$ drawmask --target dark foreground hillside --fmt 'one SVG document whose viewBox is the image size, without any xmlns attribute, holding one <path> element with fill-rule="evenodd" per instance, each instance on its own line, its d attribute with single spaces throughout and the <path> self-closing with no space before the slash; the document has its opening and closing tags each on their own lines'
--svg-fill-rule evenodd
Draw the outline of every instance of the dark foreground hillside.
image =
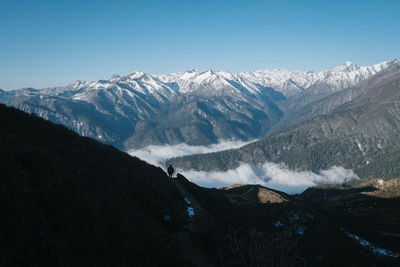
<svg viewBox="0 0 400 267">
<path fill-rule="evenodd" d="M 164 171 L 119 151 L 114 148 L 80 136 L 62 127 L 0 104 L 0 266 L 339 266 L 394 266 L 399 263 L 400 233 L 400 216 L 399 212 L 400 180 L 379 180 L 353 188 L 339 187 L 327 187 L 310 189 L 301 195 L 292 196 L 256 185 L 240 185 L 219 189 L 207 189 L 196 186 L 181 175 L 170 180 Z"/>
<path fill-rule="evenodd" d="M 37 266 L 117 265 L 132 264 L 142 260 L 152 266 L 180 262 L 171 243 L 170 232 L 174 231 L 170 224 L 163 219 L 166 215 L 178 220 L 180 215 L 185 215 L 184 199 L 162 170 L 121 152 L 110 146 L 103 145 L 88 138 L 83 138 L 61 126 L 55 125 L 41 119 L 1 105 L 0 111 L 0 213 L 2 218 L 0 224 L 0 265 Z"/>
</svg>

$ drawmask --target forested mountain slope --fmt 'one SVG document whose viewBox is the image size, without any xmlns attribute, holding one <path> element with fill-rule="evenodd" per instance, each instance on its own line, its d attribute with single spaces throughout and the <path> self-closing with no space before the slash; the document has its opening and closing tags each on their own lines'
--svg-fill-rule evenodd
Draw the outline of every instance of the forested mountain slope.
<svg viewBox="0 0 400 267">
<path fill-rule="evenodd" d="M 379 73 L 354 87 L 342 91 L 312 105 L 306 106 L 298 117 L 313 117 L 309 119 L 255 142 L 238 149 L 201 155 L 195 155 L 172 159 L 169 161 L 183 169 L 209 170 L 225 170 L 235 168 L 242 162 L 253 164 L 261 164 L 267 161 L 279 163 L 283 162 L 293 169 L 311 170 L 316 172 L 337 165 L 352 169 L 363 178 L 400 175 L 400 108 L 400 68 L 397 67 L 388 71 Z M 315 117 L 308 114 L 316 112 L 323 114 Z"/>
<path fill-rule="evenodd" d="M 303 118 L 298 116 L 305 106 L 350 87 L 378 73 L 399 66 L 399 61 L 395 59 L 368 66 L 357 66 L 351 62 L 320 72 L 277 69 L 237 73 L 207 70 L 203 71 L 196 70 L 160 75 L 153 75 L 140 72 L 134 72 L 125 76 L 114 75 L 107 80 L 91 81 L 76 81 L 64 87 L 39 89 L 28 88 L 10 91 L 0 91 L 0 102 L 13 106 L 56 123 L 62 124 L 84 136 L 88 136 L 126 151 L 133 148 L 137 149 L 150 145 L 156 145 L 185 143 L 191 145 L 207 145 L 216 143 L 222 140 L 231 139 L 246 141 L 264 137 L 273 128 L 282 128 L 314 115 L 313 111 Z M 277 125 L 284 118 L 283 122 Z"/>
</svg>

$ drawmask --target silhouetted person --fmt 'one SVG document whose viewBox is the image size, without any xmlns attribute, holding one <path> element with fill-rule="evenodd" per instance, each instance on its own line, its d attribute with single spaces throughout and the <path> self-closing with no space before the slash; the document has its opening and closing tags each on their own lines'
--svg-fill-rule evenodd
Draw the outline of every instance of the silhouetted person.
<svg viewBox="0 0 400 267">
<path fill-rule="evenodd" d="M 172 174 L 174 173 L 174 167 L 173 169 L 172 165 L 169 165 L 168 169 L 167 170 L 169 177 L 172 178 Z"/>
</svg>

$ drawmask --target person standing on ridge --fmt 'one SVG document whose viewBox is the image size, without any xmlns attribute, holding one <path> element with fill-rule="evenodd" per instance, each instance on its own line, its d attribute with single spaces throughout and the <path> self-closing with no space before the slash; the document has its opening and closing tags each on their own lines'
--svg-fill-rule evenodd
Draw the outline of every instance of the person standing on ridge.
<svg viewBox="0 0 400 267">
<path fill-rule="evenodd" d="M 174 173 L 174 167 L 173 169 L 172 165 L 169 165 L 168 169 L 167 170 L 169 177 L 172 178 L 172 174 Z"/>
</svg>

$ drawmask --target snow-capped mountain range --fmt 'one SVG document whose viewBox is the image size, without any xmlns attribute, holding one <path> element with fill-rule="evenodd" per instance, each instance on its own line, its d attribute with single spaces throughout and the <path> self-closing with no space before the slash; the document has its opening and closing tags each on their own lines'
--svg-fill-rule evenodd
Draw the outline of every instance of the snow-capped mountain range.
<svg viewBox="0 0 400 267">
<path fill-rule="evenodd" d="M 368 66 L 363 66 L 359 67 L 350 61 L 345 62 L 344 65 L 338 66 L 332 69 L 319 72 L 314 72 L 309 70 L 303 71 L 291 71 L 283 69 L 262 70 L 258 70 L 250 72 L 246 72 L 238 73 L 238 75 L 254 83 L 262 85 L 267 87 L 271 87 L 287 96 L 293 96 L 304 90 L 311 87 L 316 84 L 320 83 L 324 83 L 330 86 L 333 92 L 338 91 L 353 86 L 359 82 L 393 65 L 399 64 L 399 59 L 395 59 Z"/>
<path fill-rule="evenodd" d="M 320 72 L 277 69 L 235 73 L 208 70 L 202 71 L 196 70 L 160 75 L 153 75 L 140 72 L 134 72 L 125 76 L 113 75 L 109 80 L 89 81 L 76 81 L 64 87 L 37 89 L 28 88 L 11 91 L 0 91 L 0 101 L 69 127 L 82 135 L 89 136 L 125 149 L 153 144 L 171 144 L 183 142 L 191 144 L 207 144 L 214 143 L 221 139 L 237 139 L 246 140 L 264 136 L 287 112 L 281 108 L 279 103 L 293 99 L 300 95 L 314 94 L 327 95 L 355 85 L 381 71 L 400 64 L 398 58 L 369 66 L 358 66 L 350 62 L 332 69 Z"/>
<path fill-rule="evenodd" d="M 318 72 L 307 70 L 303 71 L 299 70 L 273 69 L 234 73 L 223 71 L 203 70 L 190 70 L 183 72 L 172 73 L 159 75 L 155 74 L 152 75 L 137 71 L 125 76 L 113 75 L 109 80 L 89 81 L 84 81 L 80 80 L 72 83 L 53 92 L 56 94 L 66 91 L 75 91 L 85 88 L 94 90 L 99 89 L 106 89 L 114 87 L 127 90 L 132 89 L 140 93 L 153 95 L 160 100 L 165 100 L 179 93 L 198 93 L 202 92 L 220 95 L 223 90 L 226 94 L 226 89 L 230 88 L 235 91 L 241 87 L 251 94 L 259 94 L 261 90 L 260 85 L 264 87 L 270 87 L 277 91 L 283 93 L 286 97 L 295 95 L 318 83 L 326 83 L 332 87 L 332 91 L 336 91 L 353 86 L 359 82 L 389 67 L 399 63 L 399 59 L 395 59 L 368 66 L 358 66 L 349 60 L 343 64 L 332 69 Z M 41 93 L 52 93 L 47 89 L 42 89 Z"/>
</svg>

